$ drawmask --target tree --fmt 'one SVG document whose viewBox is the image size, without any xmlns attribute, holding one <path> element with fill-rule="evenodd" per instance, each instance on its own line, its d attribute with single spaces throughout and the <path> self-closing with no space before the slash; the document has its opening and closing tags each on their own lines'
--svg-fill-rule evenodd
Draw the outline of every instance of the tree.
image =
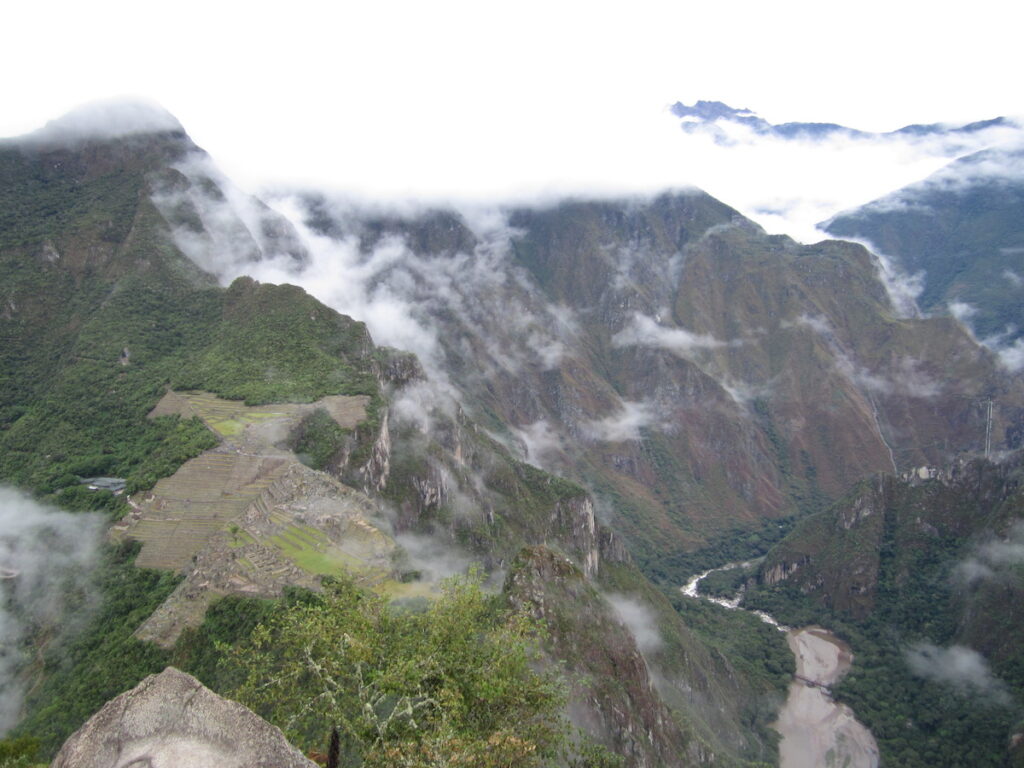
<svg viewBox="0 0 1024 768">
<path fill-rule="evenodd" d="M 226 651 L 225 662 L 238 684 L 232 695 L 283 729 L 294 744 L 320 748 L 334 727 L 338 727 L 342 745 L 340 765 L 376 767 L 380 766 L 494 768 L 548 764 L 568 747 L 568 730 L 561 714 L 565 701 L 564 683 L 553 671 L 537 671 L 537 625 L 525 615 L 507 611 L 499 597 L 485 594 L 478 574 L 446 581 L 442 596 L 422 612 L 401 609 L 343 579 L 330 582 L 322 593 L 283 607 L 255 630 L 248 642 Z"/>
</svg>

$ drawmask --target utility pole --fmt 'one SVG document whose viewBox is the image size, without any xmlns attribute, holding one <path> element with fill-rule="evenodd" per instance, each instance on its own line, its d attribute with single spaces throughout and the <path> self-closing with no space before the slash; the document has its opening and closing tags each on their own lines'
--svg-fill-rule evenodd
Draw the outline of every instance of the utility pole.
<svg viewBox="0 0 1024 768">
<path fill-rule="evenodd" d="M 987 460 L 990 456 L 991 448 L 992 420 L 993 401 L 989 398 L 987 405 L 987 418 L 985 444 L 985 456 Z"/>
</svg>

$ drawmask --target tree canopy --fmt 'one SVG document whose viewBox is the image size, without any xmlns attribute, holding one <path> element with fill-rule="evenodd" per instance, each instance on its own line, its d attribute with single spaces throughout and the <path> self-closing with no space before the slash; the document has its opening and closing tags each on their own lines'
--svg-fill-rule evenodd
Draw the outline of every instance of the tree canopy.
<svg viewBox="0 0 1024 768">
<path fill-rule="evenodd" d="M 539 626 L 526 615 L 507 610 L 501 597 L 485 593 L 477 574 L 447 580 L 440 599 L 419 608 L 400 607 L 345 580 L 331 581 L 322 593 L 291 601 L 258 626 L 246 643 L 225 650 L 224 669 L 237 687 L 228 693 L 280 727 L 294 744 L 324 751 L 333 727 L 341 734 L 341 766 L 463 766 L 473 768 L 547 765 L 567 750 L 594 755 L 593 750 L 570 748 L 569 728 L 562 716 L 566 690 L 558 673 L 537 664 Z"/>
</svg>

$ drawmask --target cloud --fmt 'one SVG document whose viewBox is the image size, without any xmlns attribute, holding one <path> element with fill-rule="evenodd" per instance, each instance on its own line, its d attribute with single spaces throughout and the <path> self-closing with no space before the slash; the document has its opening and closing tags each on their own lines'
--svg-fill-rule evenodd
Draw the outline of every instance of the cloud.
<svg viewBox="0 0 1024 768">
<path fill-rule="evenodd" d="M 1018 273 L 1007 268 L 1001 275 L 1016 288 L 1024 287 L 1024 278 Z M 1004 252 L 1016 250 L 1019 252 L 1024 250 L 1024 249 L 999 249 Z"/>
<path fill-rule="evenodd" d="M 948 309 L 951 315 L 957 319 L 974 339 L 994 353 L 1000 365 L 1010 373 L 1018 373 L 1024 369 L 1024 337 L 1013 338 L 1017 333 L 1017 329 L 1014 325 L 1007 326 L 1004 331 L 982 339 L 978 339 L 971 320 L 977 313 L 977 309 L 971 305 L 960 301 L 953 301 L 948 304 Z M 1004 274 L 1008 276 L 1016 274 L 1008 270 Z"/>
<path fill-rule="evenodd" d="M 622 401 L 619 411 L 603 418 L 584 422 L 579 426 L 583 434 L 593 440 L 609 442 L 639 441 L 641 437 L 641 430 L 659 422 L 656 408 L 651 403 Z"/>
<path fill-rule="evenodd" d="M 240 275 L 249 274 L 259 261 L 277 261 L 294 267 L 307 260 L 308 255 L 297 233 L 287 221 L 256 198 L 242 191 L 218 169 L 209 157 L 201 152 L 194 152 L 172 168 L 179 176 L 166 176 L 154 181 L 153 202 L 172 228 L 172 236 L 178 248 L 200 267 L 215 275 L 224 286 Z"/>
<path fill-rule="evenodd" d="M 948 309 L 951 315 L 963 324 L 967 325 L 970 319 L 977 314 L 977 309 L 971 305 L 965 302 L 955 300 L 948 303 Z"/>
<path fill-rule="evenodd" d="M 435 583 L 454 575 L 465 574 L 474 563 L 467 554 L 444 542 L 439 537 L 413 534 L 414 533 L 402 533 L 395 536 L 396 543 L 404 550 L 407 557 L 406 565 L 412 570 L 420 571 L 421 579 L 429 583 Z"/>
<path fill-rule="evenodd" d="M 162 132 L 183 132 L 183 127 L 174 116 L 155 103 L 136 99 L 113 99 L 88 103 L 76 108 L 59 118 L 49 121 L 41 128 L 21 138 L 24 143 L 72 145 L 89 140 L 122 138 L 138 134 Z"/>
<path fill-rule="evenodd" d="M 0 736 L 14 725 L 18 717 L 23 694 L 21 673 L 24 660 L 21 649 L 34 632 L 44 628 L 59 635 L 70 625 L 69 614 L 82 611 L 89 606 L 92 596 L 88 591 L 87 575 L 96 560 L 103 523 L 102 516 L 82 513 L 72 514 L 42 505 L 17 490 L 0 487 L 0 649 L 0 728 Z"/>
<path fill-rule="evenodd" d="M 1010 341 L 1009 337 L 1016 332 L 1016 328 L 1010 325 L 1004 333 L 982 339 L 981 343 L 995 353 L 1002 367 L 1011 373 L 1018 373 L 1024 370 L 1024 337 L 1020 337 Z"/>
<path fill-rule="evenodd" d="M 896 316 L 900 318 L 913 318 L 920 317 L 920 311 L 917 301 L 924 288 L 925 273 L 923 270 L 913 274 L 909 274 L 903 270 L 889 257 L 869 245 L 869 249 L 875 257 L 877 274 L 885 289 Z"/>
<path fill-rule="evenodd" d="M 565 447 L 562 435 L 546 420 L 542 419 L 532 423 L 512 430 L 525 447 L 525 460 L 541 468 L 550 468 L 565 451 Z"/>
<path fill-rule="evenodd" d="M 410 424 L 423 434 L 430 434 L 435 418 L 444 417 L 450 420 L 456 417 L 458 405 L 458 393 L 446 383 L 428 380 L 414 382 L 402 388 L 391 401 L 391 415 L 395 422 Z"/>
<path fill-rule="evenodd" d="M 779 324 L 783 328 L 807 328 L 830 340 L 834 335 L 834 330 L 826 317 L 822 315 L 811 315 L 803 313 L 793 321 L 788 321 L 784 320 Z"/>
<path fill-rule="evenodd" d="M 976 545 L 971 555 L 954 568 L 954 578 L 967 584 L 971 584 L 977 581 L 996 578 L 1007 573 L 1007 569 L 1024 564 L 1024 522 L 1018 521 L 1012 525 L 1005 539 L 993 539 Z"/>
<path fill-rule="evenodd" d="M 730 396 L 736 404 L 745 407 L 754 400 L 767 398 L 771 395 L 773 387 L 771 382 L 760 384 L 754 384 L 728 379 L 723 379 L 718 382 Z"/>
<path fill-rule="evenodd" d="M 869 214 L 881 214 L 910 211 L 931 211 L 930 200 L 936 194 L 963 193 L 980 185 L 1003 184 L 1019 184 L 1024 178 L 1024 136 L 1019 128 L 1014 128 L 1010 133 L 1002 136 L 1006 143 L 999 146 L 988 145 L 988 147 L 953 160 L 918 182 L 871 201 L 862 208 L 862 212 Z"/>
<path fill-rule="evenodd" d="M 872 372 L 856 363 L 848 356 L 837 349 L 835 358 L 837 370 L 862 389 L 874 394 L 889 395 L 898 395 L 926 399 L 938 396 L 942 391 L 942 384 L 934 379 L 921 369 L 919 361 L 909 357 L 902 357 L 885 374 Z"/>
<path fill-rule="evenodd" d="M 699 334 L 680 328 L 674 328 L 661 325 L 656 319 L 640 313 L 635 313 L 628 324 L 611 338 L 612 344 L 617 347 L 638 346 L 663 349 L 684 358 L 692 356 L 697 351 L 715 349 L 742 344 L 742 340 L 722 341 L 708 334 Z"/>
<path fill-rule="evenodd" d="M 1012 700 L 1004 683 L 993 675 L 986 660 L 977 652 L 964 646 L 956 645 L 944 648 L 922 641 L 910 647 L 905 653 L 905 659 L 912 673 L 920 677 L 951 687 L 962 695 L 980 698 L 992 704 L 1004 706 L 1010 704 Z"/>
<path fill-rule="evenodd" d="M 654 615 L 650 609 L 635 599 L 622 595 L 610 594 L 605 596 L 609 604 L 619 619 L 632 634 L 640 651 L 646 653 L 657 650 L 664 645 L 664 641 L 657 627 L 657 623 Z"/>
<path fill-rule="evenodd" d="M 922 136 L 836 133 L 822 138 L 802 134 L 792 139 L 765 134 L 731 120 L 714 121 L 711 132 L 682 132 L 685 138 L 679 152 L 686 155 L 687 180 L 741 211 L 772 233 L 785 233 L 803 242 L 813 242 L 827 237 L 817 225 L 841 212 L 883 199 L 879 205 L 906 207 L 914 204 L 911 199 L 886 197 L 892 192 L 936 173 L 958 156 L 991 147 L 1020 135 L 1020 129 L 1013 125 L 998 126 L 972 134 Z M 1004 160 L 976 166 L 974 172 L 1015 174 L 1017 162 Z"/>
</svg>

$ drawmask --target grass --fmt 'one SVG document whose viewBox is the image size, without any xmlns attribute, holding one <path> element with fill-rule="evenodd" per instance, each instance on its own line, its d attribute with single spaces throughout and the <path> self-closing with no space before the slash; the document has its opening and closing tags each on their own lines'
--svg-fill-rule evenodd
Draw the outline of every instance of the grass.
<svg viewBox="0 0 1024 768">
<path fill-rule="evenodd" d="M 365 563 L 352 556 L 336 550 L 324 551 L 315 546 L 306 544 L 283 533 L 270 537 L 267 541 L 275 546 L 299 567 L 308 572 L 321 575 L 338 575 L 347 571 L 358 572 L 362 570 L 366 570 Z"/>
</svg>

